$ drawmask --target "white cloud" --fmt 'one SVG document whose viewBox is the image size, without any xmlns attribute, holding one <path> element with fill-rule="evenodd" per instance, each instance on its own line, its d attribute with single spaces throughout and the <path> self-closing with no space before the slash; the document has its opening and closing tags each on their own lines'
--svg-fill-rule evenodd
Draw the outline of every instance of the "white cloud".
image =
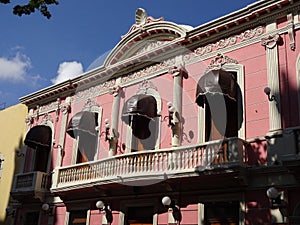
<svg viewBox="0 0 300 225">
<path fill-rule="evenodd" d="M 10 58 L 0 57 L 0 80 L 21 81 L 23 81 L 27 73 L 27 69 L 31 68 L 31 63 L 29 57 L 21 53 L 16 53 L 16 55 L 12 58 Z"/>
<path fill-rule="evenodd" d="M 74 61 L 72 62 L 64 62 L 60 64 L 57 72 L 57 76 L 53 79 L 51 80 L 53 84 L 61 83 L 61 82 L 66 80 L 71 79 L 83 73 L 83 67 L 81 63 Z"/>
</svg>

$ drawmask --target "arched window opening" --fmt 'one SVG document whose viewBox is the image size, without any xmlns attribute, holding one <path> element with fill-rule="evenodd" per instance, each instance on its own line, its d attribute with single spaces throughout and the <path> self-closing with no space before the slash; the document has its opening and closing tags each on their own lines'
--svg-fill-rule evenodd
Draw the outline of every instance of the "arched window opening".
<svg viewBox="0 0 300 225">
<path fill-rule="evenodd" d="M 122 119 L 127 125 L 131 127 L 132 132 L 131 149 L 132 152 L 136 151 L 151 150 L 155 149 L 156 141 L 158 136 L 157 117 L 158 117 L 157 112 L 157 103 L 155 97 L 151 95 L 143 94 L 136 94 L 127 100 L 124 106 L 122 114 Z"/>
<path fill-rule="evenodd" d="M 98 121 L 98 113 L 87 111 L 82 111 L 75 114 L 71 119 L 69 123 L 67 128 L 67 132 L 72 138 L 76 140 L 77 147 L 76 158 L 76 163 L 81 163 L 91 161 L 93 161 L 97 151 L 98 132 L 95 128 L 99 126 Z"/>
<path fill-rule="evenodd" d="M 196 103 L 201 107 L 205 107 L 205 141 L 209 141 L 232 137 L 238 137 L 238 132 L 242 125 L 243 121 L 243 116 L 242 95 L 241 90 L 237 82 L 237 74 L 234 72 L 229 72 L 222 69 L 212 69 L 202 76 L 198 82 L 196 96 Z"/>
<path fill-rule="evenodd" d="M 36 171 L 47 172 L 47 170 L 49 154 L 51 150 L 52 138 L 52 131 L 50 127 L 48 126 L 43 125 L 39 125 L 30 129 L 27 134 L 25 138 L 24 143 L 28 146 L 27 153 L 29 157 L 25 157 L 31 162 L 29 163 L 34 163 L 31 165 L 32 171 Z"/>
</svg>

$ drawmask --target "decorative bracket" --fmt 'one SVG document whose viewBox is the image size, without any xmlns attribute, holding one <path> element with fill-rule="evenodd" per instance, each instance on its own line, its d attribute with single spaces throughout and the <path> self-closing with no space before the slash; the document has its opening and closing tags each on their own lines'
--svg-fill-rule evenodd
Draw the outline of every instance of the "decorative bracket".
<svg viewBox="0 0 300 225">
<path fill-rule="evenodd" d="M 288 30 L 288 34 L 290 41 L 290 46 L 291 50 L 293 50 L 294 52 L 295 48 L 295 38 L 294 27 L 293 14 L 291 13 L 287 15 L 287 19 L 288 21 L 287 26 Z"/>
</svg>

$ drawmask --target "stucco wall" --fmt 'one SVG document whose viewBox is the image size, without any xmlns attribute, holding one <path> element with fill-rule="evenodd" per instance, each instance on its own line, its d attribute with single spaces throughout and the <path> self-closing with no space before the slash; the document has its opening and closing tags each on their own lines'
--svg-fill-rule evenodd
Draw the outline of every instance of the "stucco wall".
<svg viewBox="0 0 300 225">
<path fill-rule="evenodd" d="M 27 114 L 27 107 L 22 104 L 18 104 L 8 108 L 4 110 L 0 111 L 0 122 L 1 126 L 0 135 L 0 154 L 4 155 L 3 169 L 1 178 L 0 179 L 0 217 L 0 224 L 5 220 L 6 212 L 6 207 L 8 206 L 10 193 L 12 187 L 14 174 L 19 172 L 21 164 L 22 157 L 16 157 L 16 150 L 22 151 L 23 145 L 23 141 L 26 130 L 25 118 Z"/>
</svg>

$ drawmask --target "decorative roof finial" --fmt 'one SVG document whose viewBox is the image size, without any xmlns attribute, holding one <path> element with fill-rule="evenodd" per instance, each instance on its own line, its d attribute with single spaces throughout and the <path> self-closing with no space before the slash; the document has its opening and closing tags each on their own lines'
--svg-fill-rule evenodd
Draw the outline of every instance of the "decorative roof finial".
<svg viewBox="0 0 300 225">
<path fill-rule="evenodd" d="M 138 8 L 136 11 L 135 22 L 136 20 L 136 25 L 140 26 L 144 25 L 147 21 L 147 16 L 148 18 L 146 11 L 142 8 Z"/>
</svg>

